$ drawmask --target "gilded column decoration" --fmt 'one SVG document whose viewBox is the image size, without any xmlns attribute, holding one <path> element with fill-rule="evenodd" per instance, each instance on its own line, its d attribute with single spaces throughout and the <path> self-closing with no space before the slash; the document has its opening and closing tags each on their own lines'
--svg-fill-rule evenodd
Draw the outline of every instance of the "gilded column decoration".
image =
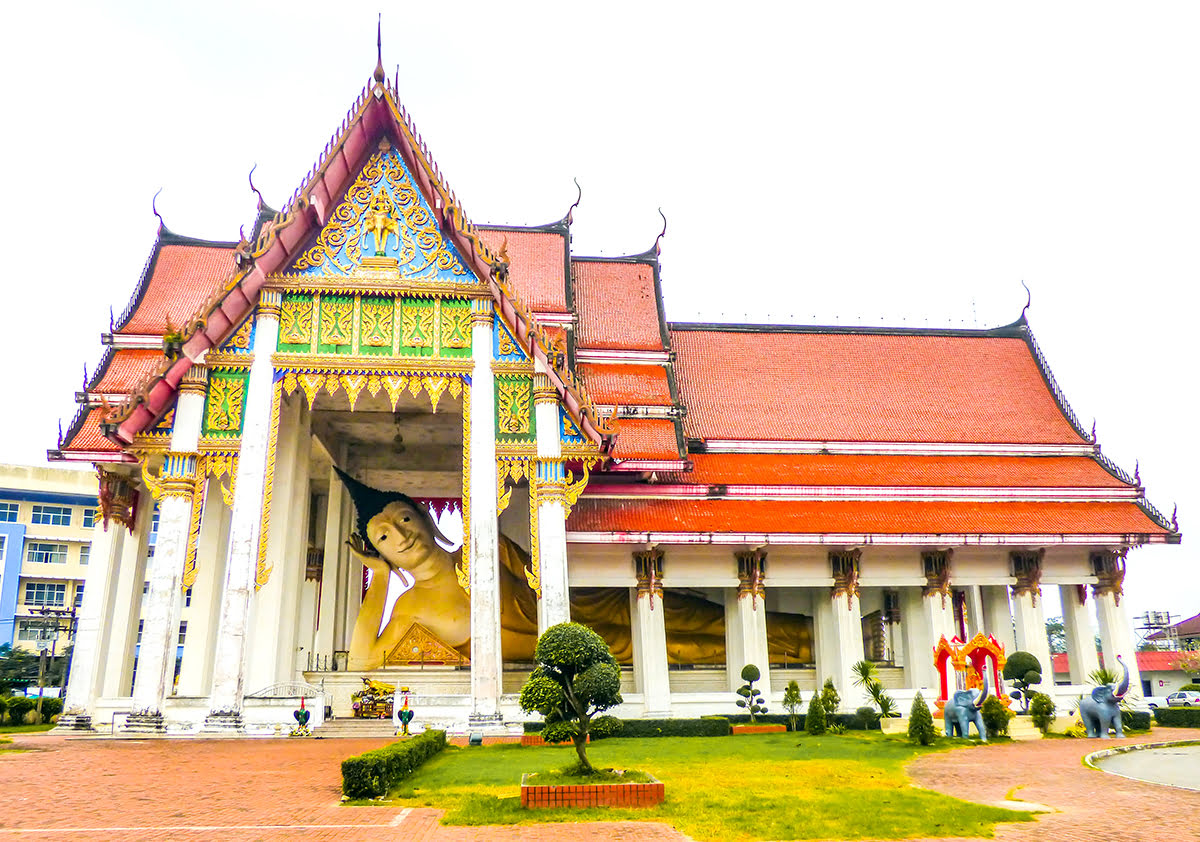
<svg viewBox="0 0 1200 842">
<path fill-rule="evenodd" d="M 191 506 L 187 544 L 181 581 L 182 590 L 185 590 L 195 584 L 197 568 L 198 539 L 206 496 L 207 458 L 206 454 L 200 454 L 196 457 L 195 472 L 191 485 Z"/>
<path fill-rule="evenodd" d="M 1093 595 L 1097 597 L 1102 595 L 1111 594 L 1114 599 L 1114 603 L 1119 606 L 1123 590 L 1123 583 L 1126 571 L 1126 558 L 1129 548 L 1123 548 L 1119 550 L 1105 550 L 1091 553 L 1090 558 L 1092 569 L 1098 580 L 1092 587 Z"/>
<path fill-rule="evenodd" d="M 497 425 L 498 432 L 513 435 L 529 434 L 531 427 L 531 391 L 529 381 L 525 379 L 517 379 L 497 378 L 497 390 L 498 402 Z"/>
<path fill-rule="evenodd" d="M 852 607 L 854 599 L 859 596 L 859 570 L 861 554 L 861 549 L 855 549 L 829 552 L 829 558 L 834 584 L 831 594 L 832 599 L 846 595 L 848 609 Z"/>
<path fill-rule="evenodd" d="M 470 460 L 471 422 L 471 385 L 467 381 L 462 387 L 463 418 L 462 449 L 462 496 L 463 550 L 460 554 L 460 560 L 455 572 L 460 587 L 468 594 L 470 593 L 470 513 L 471 507 L 470 488 L 471 467 Z"/>
<path fill-rule="evenodd" d="M 393 299 L 373 298 L 364 297 L 361 301 L 360 330 L 360 345 L 373 348 L 391 348 L 393 344 L 393 327 L 395 303 Z"/>
<path fill-rule="evenodd" d="M 947 599 L 952 597 L 951 578 L 951 549 L 922 552 L 923 573 L 927 583 L 922 590 L 924 597 L 938 593 L 941 597 L 942 607 L 945 608 Z"/>
<path fill-rule="evenodd" d="M 269 580 L 271 571 L 266 562 L 270 514 L 272 502 L 273 480 L 277 451 L 282 393 L 282 381 L 276 378 L 273 385 L 270 426 L 268 442 L 261 517 L 255 580 L 255 590 L 261 589 Z"/>
<path fill-rule="evenodd" d="M 290 295 L 283 298 L 281 312 L 280 344 L 297 345 L 309 345 L 312 339 L 314 302 L 312 298 L 305 296 L 294 296 Z"/>
<path fill-rule="evenodd" d="M 1032 604 L 1036 605 L 1041 592 L 1040 586 L 1045 550 L 1040 549 L 1036 551 L 1015 551 L 1010 553 L 1010 558 L 1013 574 L 1016 579 L 1016 583 L 1012 588 L 1012 595 L 1017 596 L 1028 594 L 1032 596 Z"/>
<path fill-rule="evenodd" d="M 765 577 L 766 551 L 761 549 L 737 552 L 738 576 L 739 582 L 738 595 L 739 600 L 747 596 L 751 598 L 753 608 L 757 609 L 757 600 L 765 597 L 764 581 Z"/>
<path fill-rule="evenodd" d="M 652 548 L 648 550 L 634 552 L 633 557 L 635 573 L 637 580 L 637 597 L 648 596 L 650 609 L 654 610 L 655 597 L 661 600 L 663 596 L 662 582 L 664 555 L 663 551 L 657 548 Z"/>
<path fill-rule="evenodd" d="M 109 522 L 113 521 L 124 526 L 132 534 L 136 517 L 138 494 L 135 484 L 128 476 L 97 466 L 99 506 L 103 522 L 104 530 L 108 530 Z"/>
<path fill-rule="evenodd" d="M 536 468 L 529 472 L 529 493 L 530 555 L 532 568 L 526 571 L 527 579 L 538 597 L 541 598 L 540 538 L 539 486 Z"/>
</svg>

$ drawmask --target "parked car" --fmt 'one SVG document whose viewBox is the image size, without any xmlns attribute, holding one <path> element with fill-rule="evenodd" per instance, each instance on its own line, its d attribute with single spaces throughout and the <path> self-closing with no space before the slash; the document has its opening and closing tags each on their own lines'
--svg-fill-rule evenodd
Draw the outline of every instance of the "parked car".
<svg viewBox="0 0 1200 842">
<path fill-rule="evenodd" d="M 1167 697 L 1151 696 L 1145 696 L 1144 700 L 1152 710 L 1162 707 L 1169 707 Z"/>
<path fill-rule="evenodd" d="M 1167 704 L 1171 707 L 1181 707 L 1200 706 L 1200 691 L 1178 691 L 1167 696 Z"/>
</svg>

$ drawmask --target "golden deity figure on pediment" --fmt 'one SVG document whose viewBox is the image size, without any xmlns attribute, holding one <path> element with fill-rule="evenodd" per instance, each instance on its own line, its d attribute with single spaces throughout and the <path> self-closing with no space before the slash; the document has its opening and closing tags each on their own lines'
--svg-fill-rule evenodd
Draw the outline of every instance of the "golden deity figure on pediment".
<svg viewBox="0 0 1200 842">
<path fill-rule="evenodd" d="M 397 247 L 401 246 L 401 238 L 400 227 L 394 204 L 386 191 L 381 191 L 375 196 L 363 217 L 363 226 L 373 236 L 375 248 L 375 256 L 385 256 L 388 240 L 391 235 L 395 235 L 397 240 Z"/>
</svg>

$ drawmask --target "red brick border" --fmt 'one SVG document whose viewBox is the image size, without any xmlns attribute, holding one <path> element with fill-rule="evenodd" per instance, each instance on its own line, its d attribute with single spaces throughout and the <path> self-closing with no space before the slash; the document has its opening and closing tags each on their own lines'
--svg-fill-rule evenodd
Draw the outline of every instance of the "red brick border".
<svg viewBox="0 0 1200 842">
<path fill-rule="evenodd" d="M 651 777 L 650 783 L 623 783 L 580 785 L 542 786 L 530 786 L 525 783 L 528 776 L 523 774 L 521 789 L 521 806 L 527 809 L 570 807 L 580 808 L 605 806 L 614 807 L 651 807 L 662 803 L 665 797 L 664 784 Z"/>
<path fill-rule="evenodd" d="M 539 733 L 528 733 L 521 736 L 520 743 L 523 746 L 553 746 L 562 747 L 574 745 L 573 741 L 569 740 L 559 743 L 546 743 Z M 590 744 L 591 738 L 589 733 L 586 743 Z"/>
<path fill-rule="evenodd" d="M 788 726 L 781 724 L 750 725 L 731 725 L 731 734 L 736 735 L 772 733 L 786 732 Z"/>
</svg>

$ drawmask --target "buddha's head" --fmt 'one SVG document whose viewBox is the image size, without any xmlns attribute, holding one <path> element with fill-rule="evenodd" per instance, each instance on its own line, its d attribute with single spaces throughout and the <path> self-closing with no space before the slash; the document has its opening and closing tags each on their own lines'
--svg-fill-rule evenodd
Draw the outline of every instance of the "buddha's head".
<svg viewBox="0 0 1200 842">
<path fill-rule="evenodd" d="M 448 543 L 425 508 L 410 501 L 396 500 L 386 504 L 382 510 L 369 519 L 366 529 L 366 540 L 391 566 L 409 569 L 439 550 L 436 540 Z"/>
</svg>

